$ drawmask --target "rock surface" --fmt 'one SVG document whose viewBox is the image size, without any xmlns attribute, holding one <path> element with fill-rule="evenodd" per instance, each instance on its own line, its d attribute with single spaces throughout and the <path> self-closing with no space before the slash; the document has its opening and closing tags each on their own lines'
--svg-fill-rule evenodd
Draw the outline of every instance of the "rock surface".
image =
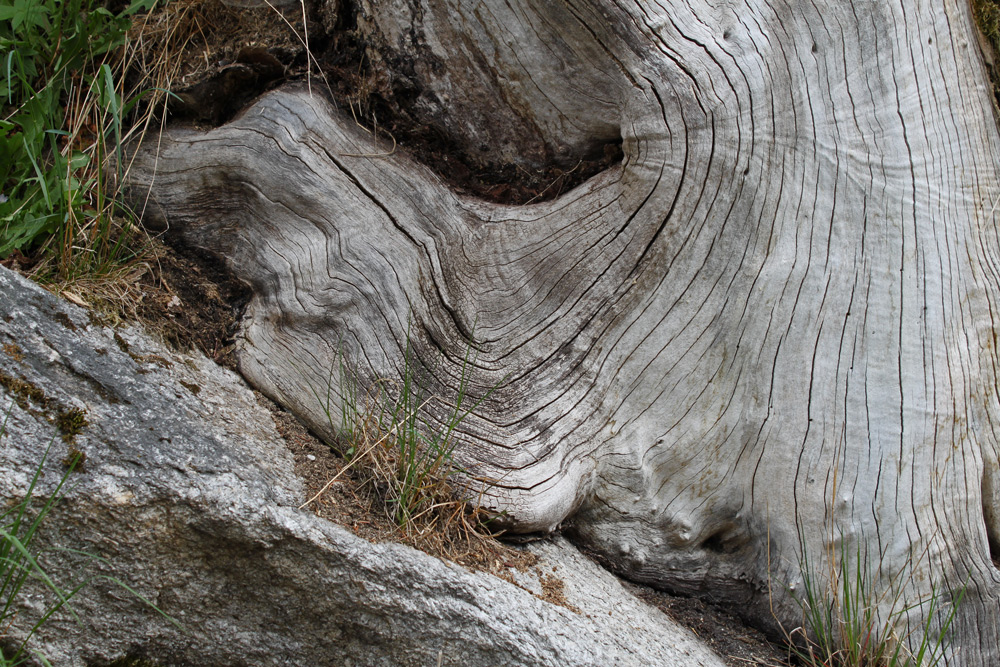
<svg viewBox="0 0 1000 667">
<path fill-rule="evenodd" d="M 290 455 L 266 411 L 238 377 L 200 356 L 174 353 L 137 330 L 112 330 L 11 272 L 0 267 L 0 400 L 9 413 L 0 444 L 0 490 L 5 501 L 22 497 L 48 445 L 52 443 L 42 485 L 43 496 L 63 473 L 61 461 L 72 447 L 87 455 L 82 471 L 72 475 L 71 490 L 43 525 L 43 544 L 99 556 L 99 561 L 71 551 L 48 551 L 42 562 L 61 585 L 92 577 L 72 603 L 79 620 L 57 614 L 36 636 L 34 645 L 56 665 L 103 665 L 121 656 L 146 657 L 164 665 L 722 665 L 717 657 L 663 614 L 633 597 L 613 578 L 562 541 L 536 544 L 540 571 L 522 575 L 523 589 L 491 576 L 473 573 L 398 544 L 369 544 L 343 528 L 298 508 L 304 494 Z M 44 590 L 24 596 L 12 636 L 23 633 L 47 603 Z M 562 579 L 567 607 L 544 602 L 531 594 L 541 577 L 554 575 Z M 102 576 L 120 578 L 184 625 L 183 633 L 122 588 Z"/>
</svg>

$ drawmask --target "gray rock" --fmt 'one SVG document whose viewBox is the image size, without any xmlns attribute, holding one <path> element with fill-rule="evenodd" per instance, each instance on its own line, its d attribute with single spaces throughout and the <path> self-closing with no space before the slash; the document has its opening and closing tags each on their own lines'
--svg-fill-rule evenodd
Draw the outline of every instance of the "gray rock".
<svg viewBox="0 0 1000 667">
<path fill-rule="evenodd" d="M 177 354 L 132 328 L 114 331 L 7 270 L 0 267 L 0 400 L 10 406 L 6 430 L 0 441 L 0 487 L 4 501 L 21 497 L 50 442 L 41 495 L 51 490 L 63 473 L 62 460 L 71 446 L 87 455 L 82 471 L 71 475 L 71 489 L 43 525 L 42 544 L 63 549 L 46 553 L 42 561 L 52 577 L 64 585 L 91 578 L 71 603 L 77 618 L 62 612 L 41 628 L 34 645 L 56 665 L 99 665 L 124 655 L 146 657 L 164 665 L 722 665 L 716 656 L 659 612 L 633 597 L 612 577 L 562 541 L 536 544 L 542 571 L 562 578 L 569 608 L 544 602 L 527 591 L 539 583 L 526 575 L 521 588 L 491 576 L 473 573 L 398 544 L 371 544 L 299 507 L 305 492 L 271 417 L 238 376 L 197 355 Z M 37 587 L 22 598 L 12 637 L 21 636 L 48 600 L 44 589 Z M 121 579 L 183 625 L 183 633 L 107 577 Z M 81 411 L 86 422 L 74 436 L 71 417 Z"/>
</svg>

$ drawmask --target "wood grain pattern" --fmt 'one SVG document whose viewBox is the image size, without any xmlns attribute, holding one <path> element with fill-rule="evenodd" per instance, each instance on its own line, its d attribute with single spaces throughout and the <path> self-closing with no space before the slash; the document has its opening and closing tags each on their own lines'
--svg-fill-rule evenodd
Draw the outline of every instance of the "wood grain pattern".
<svg viewBox="0 0 1000 667">
<path fill-rule="evenodd" d="M 456 126 L 480 103 L 485 119 L 533 127 L 532 145 L 572 151 L 619 133 L 624 161 L 552 202 L 509 208 L 455 195 L 427 167 L 377 141 L 319 96 L 293 86 L 268 94 L 232 123 L 210 132 L 170 131 L 159 150 L 140 153 L 132 171 L 137 193 L 152 184 L 147 223 L 179 229 L 187 241 L 222 255 L 255 292 L 245 320 L 239 367 L 250 381 L 322 431 L 329 428 L 313 389 L 326 387 L 341 348 L 368 380 L 399 374 L 407 336 L 433 372 L 430 388 L 443 396 L 456 387 L 468 345 L 477 351 L 472 394 L 498 388 L 463 425 L 460 459 L 479 476 L 496 480 L 485 497 L 521 530 L 549 530 L 563 523 L 629 577 L 668 588 L 736 601 L 762 624 L 770 624 L 768 589 L 783 620 L 795 620 L 787 591 L 800 591 L 802 553 L 818 564 L 846 549 L 882 563 L 881 585 L 905 570 L 908 601 L 969 584 L 949 665 L 990 665 L 1000 662 L 1000 576 L 990 559 L 1000 548 L 996 319 L 1000 314 L 1000 239 L 995 222 L 1000 144 L 968 9 L 963 2 L 625 2 L 428 2 L 366 3 L 373 40 L 413 58 L 433 59 L 447 74 L 424 73 L 429 99 L 458 90 Z M 461 141 L 513 141 L 509 135 L 470 124 Z M 910 613 L 910 628 L 919 628 L 920 608 Z"/>
</svg>

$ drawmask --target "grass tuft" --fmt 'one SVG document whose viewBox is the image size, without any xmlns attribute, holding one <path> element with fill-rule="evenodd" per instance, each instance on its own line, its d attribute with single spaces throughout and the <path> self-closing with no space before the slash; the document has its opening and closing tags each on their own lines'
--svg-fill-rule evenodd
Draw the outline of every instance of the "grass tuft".
<svg viewBox="0 0 1000 667">
<path fill-rule="evenodd" d="M 140 298 L 137 282 L 154 260 L 149 238 L 138 222 L 139 214 L 124 203 L 124 186 L 129 165 L 124 146 L 143 137 L 165 118 L 165 103 L 180 66 L 178 55 L 191 39 L 184 18 L 193 3 L 189 0 L 174 0 L 178 11 L 158 8 L 167 0 L 129 0 L 112 3 L 123 9 L 110 11 L 111 0 L 16 0 L 0 3 L 0 138 L 0 260 L 79 305 L 95 305 L 114 314 L 128 314 Z"/>
<path fill-rule="evenodd" d="M 340 357 L 340 412 L 338 425 L 332 406 L 333 387 L 329 386 L 325 396 L 315 392 L 334 430 L 339 433 L 339 448 L 349 463 L 339 474 L 352 470 L 375 492 L 390 519 L 405 533 L 429 533 L 453 522 L 468 523 L 473 530 L 487 520 L 487 513 L 463 498 L 465 489 L 460 480 L 466 473 L 454 460 L 458 427 L 495 389 L 491 389 L 474 401 L 469 396 L 470 369 L 476 361 L 470 345 L 462 361 L 458 390 L 449 401 L 425 393 L 422 373 L 408 336 L 401 376 L 398 380 L 378 380 L 372 387 L 363 388 L 355 371 Z M 335 478 L 306 504 L 313 501 L 335 482 Z"/>
<path fill-rule="evenodd" d="M 885 589 L 878 590 L 875 583 L 882 570 L 881 560 L 873 572 L 859 550 L 849 553 L 841 538 L 841 551 L 838 558 L 831 558 L 827 573 L 815 572 L 806 556 L 802 558 L 803 593 L 795 598 L 803 614 L 800 626 L 785 634 L 790 653 L 798 662 L 809 667 L 933 667 L 941 662 L 948 648 L 948 632 L 965 592 L 964 585 L 949 601 L 935 588 L 929 597 L 913 604 L 905 604 L 901 596 L 908 576 L 905 569 L 895 576 Z M 898 630 L 910 612 L 920 609 L 926 620 L 916 636 L 898 634 Z"/>
<path fill-rule="evenodd" d="M 134 14 L 151 9 L 157 0 L 135 0 L 116 15 L 94 0 L 16 0 L 12 5 L 0 6 L 0 51 L 5 52 L 0 98 L 3 107 L 0 134 L 0 258 L 44 245 L 47 274 L 64 279 L 78 273 L 98 274 L 126 260 L 129 235 L 135 233 L 132 216 L 118 197 L 122 171 L 107 173 L 112 158 L 120 158 L 125 134 L 124 121 L 142 94 L 123 90 L 126 36 Z"/>
</svg>

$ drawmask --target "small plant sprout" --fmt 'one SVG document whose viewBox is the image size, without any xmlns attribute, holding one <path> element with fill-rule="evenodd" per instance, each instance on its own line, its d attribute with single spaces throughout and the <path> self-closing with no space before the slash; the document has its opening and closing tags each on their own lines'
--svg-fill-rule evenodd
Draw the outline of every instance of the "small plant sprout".
<svg viewBox="0 0 1000 667">
<path fill-rule="evenodd" d="M 0 639 L 4 638 L 17 613 L 24 586 L 30 578 L 39 581 L 55 595 L 57 601 L 39 617 L 20 641 L 8 647 L 7 653 L 0 653 L 0 667 L 11 667 L 25 663 L 30 655 L 44 661 L 43 657 L 29 649 L 30 639 L 45 622 L 68 602 L 81 588 L 82 584 L 67 590 L 59 587 L 38 563 L 38 552 L 33 545 L 39 528 L 58 500 L 65 484 L 74 466 L 71 465 L 53 492 L 37 511 L 32 511 L 32 497 L 42 477 L 42 471 L 52 445 L 51 441 L 29 483 L 28 489 L 22 500 L 4 509 L 0 515 Z M 9 408 L 0 429 L 0 435 L 4 434 L 10 413 Z"/>
<path fill-rule="evenodd" d="M 449 400 L 426 393 L 425 385 L 428 375 L 418 361 L 408 332 L 401 375 L 397 380 L 380 379 L 363 391 L 357 373 L 348 366 L 341 352 L 338 357 L 340 380 L 340 420 L 336 424 L 333 403 L 333 372 L 329 377 L 326 396 L 314 390 L 333 431 L 339 434 L 341 452 L 349 462 L 341 474 L 352 468 L 362 468 L 369 482 L 376 487 L 388 514 L 400 529 L 409 532 L 418 526 L 429 527 L 437 510 L 465 504 L 456 499 L 457 476 L 465 472 L 454 461 L 459 425 L 494 392 L 495 386 L 475 400 L 470 399 L 469 392 L 472 368 L 475 364 L 475 355 L 471 343 L 463 356 L 456 394 Z M 333 479 L 306 504 L 318 498 L 337 478 Z"/>
</svg>

